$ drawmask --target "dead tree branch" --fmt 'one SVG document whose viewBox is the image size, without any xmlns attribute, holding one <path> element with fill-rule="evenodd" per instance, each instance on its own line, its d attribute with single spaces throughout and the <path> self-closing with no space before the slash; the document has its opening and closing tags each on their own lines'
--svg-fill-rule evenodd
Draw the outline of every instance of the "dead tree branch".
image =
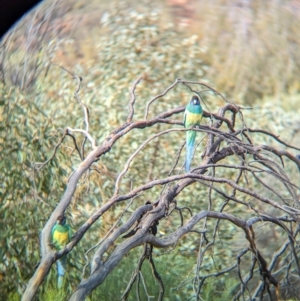
<svg viewBox="0 0 300 301">
<path fill-rule="evenodd" d="M 129 111 L 126 122 L 111 132 L 99 146 L 91 133 L 88 110 L 79 97 L 81 78 L 73 75 L 78 82 L 75 94 L 76 99 L 83 109 L 85 129 L 73 129 L 67 126 L 63 137 L 54 150 L 53 154 L 42 166 L 51 160 L 55 155 L 56 150 L 63 142 L 65 135 L 71 136 L 81 161 L 69 179 L 65 192 L 41 232 L 41 261 L 29 283 L 22 299 L 23 301 L 32 300 L 54 262 L 73 249 L 96 221 L 117 204 L 141 197 L 147 192 L 151 192 L 163 187 L 159 194 L 144 205 L 139 205 L 128 219 L 120 226 L 115 225 L 94 248 L 95 252 L 91 262 L 91 268 L 89 276 L 82 280 L 69 299 L 73 301 L 82 300 L 98 286 L 102 284 L 105 279 L 127 254 L 138 246 L 144 245 L 145 249 L 122 297 L 126 301 L 135 280 L 142 280 L 147 294 L 147 286 L 140 273 L 143 262 L 147 257 L 152 268 L 153 274 L 160 287 L 158 300 L 162 300 L 164 289 L 163 277 L 158 274 L 152 256 L 152 248 L 174 247 L 184 235 L 200 234 L 197 263 L 193 284 L 195 297 L 198 301 L 203 287 L 208 278 L 217 277 L 236 270 L 241 285 L 239 291 L 235 291 L 235 300 L 245 295 L 262 296 L 266 291 L 270 296 L 273 289 L 279 297 L 280 287 L 274 267 L 280 256 L 289 248 L 291 257 L 287 271 L 292 264 L 300 276 L 300 269 L 297 254 L 297 232 L 292 229 L 300 222 L 297 191 L 299 187 L 284 168 L 282 156 L 299 165 L 299 160 L 288 151 L 300 149 L 286 143 L 273 133 L 258 129 L 249 129 L 243 116 L 241 107 L 228 102 L 220 93 L 203 83 L 178 79 L 162 92 L 146 103 L 144 120 L 134 120 L 134 108 L 137 100 L 135 93 L 141 78 L 135 81 L 130 91 Z M 149 118 L 151 106 L 160 98 L 164 97 L 180 83 L 199 95 L 208 89 L 226 102 L 224 106 L 218 109 L 217 113 L 204 111 L 204 117 L 211 120 L 210 126 L 203 124 L 194 130 L 205 136 L 206 143 L 201 162 L 188 173 L 180 173 L 181 169 L 176 168 L 181 158 L 182 146 L 169 168 L 169 174 L 159 175 L 152 180 L 148 178 L 124 192 L 121 187 L 134 162 L 138 160 L 146 147 L 150 147 L 152 140 L 181 133 L 191 129 L 174 128 L 174 125 L 182 125 L 182 122 L 172 118 L 184 111 L 184 107 L 177 107 Z M 51 230 L 57 219 L 70 205 L 80 179 L 102 156 L 118 147 L 119 139 L 127 135 L 133 130 L 149 129 L 161 124 L 168 127 L 146 137 L 126 159 L 124 166 L 119 166 L 113 193 L 99 207 L 95 207 L 93 211 L 83 224 L 79 227 L 69 243 L 60 252 L 54 252 L 49 243 Z M 200 274 L 203 261 L 209 249 L 217 243 L 220 225 L 226 222 L 242 230 L 249 246 L 238 254 L 233 264 L 204 276 Z M 255 227 L 256 223 L 267 223 L 282 230 L 287 239 L 284 247 L 277 251 L 269 264 L 257 245 Z M 192 185 L 200 185 L 204 189 L 208 189 L 205 199 L 199 196 L 195 202 L 207 202 L 206 210 L 193 210 L 188 203 L 180 207 L 176 204 L 186 189 Z M 158 224 L 165 219 L 173 217 L 175 211 L 179 212 L 180 226 L 159 237 L 155 236 Z M 262 145 L 256 142 L 253 134 L 267 135 L 275 140 L 283 149 L 270 145 Z M 240 262 L 249 251 L 253 257 L 246 276 L 242 277 Z M 242 217 L 226 212 L 233 204 L 243 207 L 251 217 Z M 254 293 L 248 286 L 255 274 L 259 274 L 261 282 Z M 83 133 L 85 140 L 80 151 L 74 136 L 75 132 Z M 210 239 L 206 237 L 211 220 L 215 220 Z M 214 211 L 215 197 L 221 198 L 224 202 Z M 91 142 L 91 147 L 85 146 L 86 139 Z M 274 215 L 268 212 L 265 207 L 273 209 Z M 153 164 L 159 164 L 159 160 L 152 160 Z M 276 162 L 273 158 L 280 159 L 281 164 Z M 182 212 L 187 209 L 188 216 Z M 203 226 L 199 230 L 200 220 Z"/>
</svg>

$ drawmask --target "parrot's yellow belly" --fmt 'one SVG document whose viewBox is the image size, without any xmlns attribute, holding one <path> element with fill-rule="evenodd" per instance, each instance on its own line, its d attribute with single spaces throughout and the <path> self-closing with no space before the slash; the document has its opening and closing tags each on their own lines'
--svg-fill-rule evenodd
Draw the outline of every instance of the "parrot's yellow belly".
<svg viewBox="0 0 300 301">
<path fill-rule="evenodd" d="M 189 113 L 186 118 L 187 118 L 186 122 L 189 126 L 194 125 L 199 125 L 201 121 L 202 118 L 202 114 L 199 114 Z"/>
<path fill-rule="evenodd" d="M 69 241 L 68 232 L 63 232 L 65 233 L 61 232 L 55 231 L 53 235 L 53 240 L 58 242 L 61 245 L 66 245 L 68 242 Z"/>
</svg>

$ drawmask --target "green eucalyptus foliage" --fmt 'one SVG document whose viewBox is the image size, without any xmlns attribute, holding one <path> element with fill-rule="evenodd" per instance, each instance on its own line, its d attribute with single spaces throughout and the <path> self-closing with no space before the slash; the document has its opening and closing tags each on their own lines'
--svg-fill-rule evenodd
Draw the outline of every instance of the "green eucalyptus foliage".
<svg viewBox="0 0 300 301">
<path fill-rule="evenodd" d="M 85 129 L 83 110 L 74 96 L 78 82 L 57 64 L 83 78 L 78 95 L 83 103 L 89 108 L 89 131 L 99 146 L 109 133 L 127 121 L 130 96 L 129 89 L 136 79 L 143 75 L 143 80 L 136 88 L 135 120 L 144 119 L 146 103 L 153 97 L 162 92 L 177 78 L 208 82 L 208 77 L 219 69 L 211 67 L 215 53 L 207 60 L 210 52 L 206 47 L 211 44 L 193 33 L 180 31 L 164 11 L 160 1 L 142 1 L 133 8 L 119 1 L 113 2 L 111 6 L 102 8 L 101 20 L 90 31 L 65 21 L 70 16 L 79 22 L 74 12 L 82 7 L 74 5 L 70 11 L 65 8 L 63 15 L 50 14 L 51 26 L 61 19 L 72 27 L 69 33 L 64 35 L 47 34 L 45 42 L 38 40 L 39 46 L 31 53 L 25 53 L 17 39 L 12 54 L 4 62 L 7 77 L 0 83 L 0 150 L 1 154 L 0 219 L 1 238 L 0 243 L 0 293 L 12 301 L 19 299 L 39 260 L 39 233 L 63 194 L 68 178 L 81 161 L 70 136 L 66 136 L 54 156 L 54 149 L 63 136 L 66 127 Z M 83 178 L 67 211 L 67 218 L 75 231 L 98 208 L 112 196 L 116 178 L 131 155 L 145 139 L 163 130 L 180 126 L 158 125 L 151 128 L 136 130 L 120 139 L 110 152 L 104 155 Z M 54 265 L 39 294 L 39 300 L 64 300 L 78 284 L 81 278 L 89 273 L 87 261 L 94 253 L 88 249 L 98 243 L 120 216 L 128 204 L 119 203 L 93 225 L 90 230 L 68 256 L 67 280 L 63 292 L 58 293 L 56 286 L 56 270 Z M 165 250 L 154 250 L 155 264 L 165 284 L 165 300 L 182 300 L 193 294 L 192 279 L 195 275 L 197 257 L 199 250 L 199 235 L 191 234 L 182 238 L 173 252 L 164 255 Z M 184 132 L 173 132 L 154 139 L 137 155 L 121 185 L 122 194 L 151 180 L 168 176 L 185 137 Z M 247 127 L 260 127 L 274 131 L 292 144 L 299 143 L 299 107 L 299 95 L 278 99 L 262 99 L 257 110 L 243 112 Z M 230 265 L 240 250 L 248 246 L 244 238 L 244 233 L 228 222 L 222 221 L 214 233 L 215 221 L 209 219 L 206 225 L 208 241 L 216 238 L 216 244 L 204 257 L 199 277 L 218 271 Z M 88 300 L 117 300 L 125 289 L 139 256 L 140 249 L 128 254 L 121 263 L 91 295 Z M 225 200 L 199 182 L 184 191 L 177 200 L 179 206 L 189 205 L 193 213 L 210 208 L 219 211 Z M 203 300 L 229 300 L 236 289 L 236 274 L 229 274 L 218 279 L 210 278 L 204 286 Z M 191 94 L 188 88 L 180 85 L 150 106 L 149 118 L 181 105 L 185 105 Z M 120 222 L 124 223 L 134 209 L 149 200 L 156 201 L 162 190 L 158 187 L 136 198 Z M 181 226 L 179 213 L 175 211 L 159 224 L 158 235 L 165 235 Z M 153 278 L 149 265 L 146 261 L 142 271 L 149 294 L 157 295 L 158 287 Z M 226 211 L 245 219 L 249 218 L 252 212 L 230 202 Z M 215 112 L 224 104 L 220 99 L 206 96 L 205 110 Z M 8 80 L 18 68 L 23 70 L 26 66 L 26 89 L 16 81 Z M 200 133 L 197 138 L 200 143 L 195 154 L 195 163 L 200 162 L 206 140 Z M 28 62 L 39 62 L 39 68 L 32 82 L 28 76 L 36 66 L 26 63 L 26 57 L 31 55 L 37 59 Z M 236 173 L 218 169 L 216 176 L 235 179 Z M 275 144 L 269 136 L 257 136 L 256 144 Z M 243 179 L 244 183 L 259 190 L 263 187 L 257 180 Z M 181 154 L 178 165 L 172 174 L 181 173 L 185 154 Z M 235 164 L 239 162 L 237 157 L 224 159 L 224 164 Z M 80 148 L 85 138 L 76 132 L 77 143 Z M 296 174 L 296 167 L 288 163 L 286 167 L 289 172 Z M 36 162 L 44 162 L 53 157 L 40 171 Z M 246 255 L 244 267 L 246 271 L 252 256 Z M 85 144 L 85 157 L 91 149 L 89 140 Z M 227 185 L 220 187 L 224 193 L 231 193 Z M 182 114 L 171 118 L 182 122 Z M 189 212 L 183 211 L 185 221 L 190 217 Z M 205 224 L 198 224 L 196 230 L 202 230 Z M 207 202 L 207 196 L 211 193 L 212 203 Z M 135 300 L 134 289 L 129 300 Z M 238 126 L 242 128 L 242 121 L 237 121 Z M 203 124 L 209 124 L 209 120 L 203 120 Z M 263 249 L 265 242 L 259 241 Z M 209 67 L 205 61 L 211 61 Z M 291 111 L 296 109 L 298 115 Z"/>
<path fill-rule="evenodd" d="M 0 266 L 2 276 L 1 285 L 3 294 L 16 290 L 20 293 L 24 288 L 24 284 L 32 274 L 39 258 L 38 249 L 38 231 L 42 226 L 55 205 L 55 201 L 64 187 L 56 176 L 63 177 L 66 173 L 59 166 L 57 157 L 46 167 L 43 177 L 32 170 L 33 164 L 35 159 L 45 160 L 49 154 L 49 147 L 53 146 L 44 136 L 50 125 L 48 119 L 34 102 L 17 88 L 13 87 L 9 88 L 1 83 L 1 131 L 0 145 L 1 155 L 1 209 L 0 213 L 1 227 L 0 255 L 2 259 Z M 45 119 L 42 124 L 40 118 Z"/>
</svg>

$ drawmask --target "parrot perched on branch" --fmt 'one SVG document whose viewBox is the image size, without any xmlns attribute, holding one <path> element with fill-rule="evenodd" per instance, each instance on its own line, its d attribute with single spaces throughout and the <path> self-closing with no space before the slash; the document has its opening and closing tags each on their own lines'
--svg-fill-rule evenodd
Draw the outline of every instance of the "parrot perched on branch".
<svg viewBox="0 0 300 301">
<path fill-rule="evenodd" d="M 63 214 L 62 216 L 58 217 L 57 222 L 52 229 L 52 243 L 54 246 L 56 250 L 60 250 L 70 241 L 72 234 L 71 227 L 67 224 L 66 223 L 66 218 Z M 58 288 L 61 288 L 63 284 L 63 278 L 65 273 L 66 259 L 66 255 L 65 255 L 56 261 L 58 277 Z"/>
<path fill-rule="evenodd" d="M 199 125 L 202 118 L 203 112 L 198 96 L 193 96 L 189 103 L 186 107 L 184 115 L 184 119 L 183 121 L 185 128 L 189 128 L 194 126 Z M 185 168 L 186 172 L 189 172 L 194 149 L 196 133 L 196 131 L 190 130 L 186 132 L 186 163 Z"/>
</svg>

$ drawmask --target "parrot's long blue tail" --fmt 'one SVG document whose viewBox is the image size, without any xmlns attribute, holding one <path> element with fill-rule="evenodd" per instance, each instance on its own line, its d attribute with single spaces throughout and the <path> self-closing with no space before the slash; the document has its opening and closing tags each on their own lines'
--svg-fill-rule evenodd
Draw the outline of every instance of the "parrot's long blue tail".
<svg viewBox="0 0 300 301">
<path fill-rule="evenodd" d="M 196 133 L 195 131 L 187 131 L 186 136 L 186 158 L 185 171 L 188 172 L 190 171 L 191 161 L 193 156 L 194 148 Z"/>
<path fill-rule="evenodd" d="M 59 289 L 62 288 L 63 284 L 63 280 L 65 272 L 65 267 L 64 269 L 65 264 L 65 260 L 67 259 L 63 258 L 61 259 L 56 261 L 57 268 L 58 280 L 58 287 Z"/>
</svg>

